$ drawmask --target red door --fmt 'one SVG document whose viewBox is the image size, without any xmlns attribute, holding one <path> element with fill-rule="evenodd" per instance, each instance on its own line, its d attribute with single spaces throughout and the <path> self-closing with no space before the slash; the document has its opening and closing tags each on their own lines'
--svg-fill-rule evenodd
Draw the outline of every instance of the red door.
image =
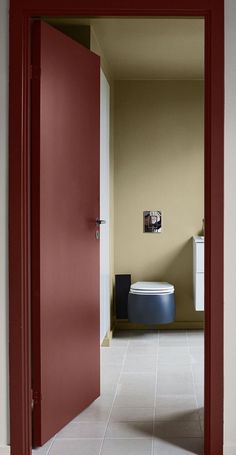
<svg viewBox="0 0 236 455">
<path fill-rule="evenodd" d="M 100 394 L 99 349 L 99 242 L 96 238 L 96 219 L 99 215 L 99 150 L 100 68 L 99 57 L 58 31 L 43 22 L 37 22 L 33 24 L 32 67 L 32 275 L 32 384 L 34 404 L 33 415 L 33 446 L 40 446 L 91 403 Z"/>
</svg>

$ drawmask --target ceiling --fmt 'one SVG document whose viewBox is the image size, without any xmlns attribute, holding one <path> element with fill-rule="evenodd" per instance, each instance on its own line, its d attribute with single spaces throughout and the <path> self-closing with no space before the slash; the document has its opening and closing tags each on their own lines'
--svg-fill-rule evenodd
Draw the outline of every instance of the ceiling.
<svg viewBox="0 0 236 455">
<path fill-rule="evenodd" d="M 91 25 L 93 30 L 102 49 L 103 53 L 114 79 L 174 79 L 178 80 L 183 79 L 203 79 L 204 73 L 204 18 L 178 18 L 174 17 L 150 18 L 132 18 L 128 17 L 122 18 L 116 18 L 64 19 L 63 23 L 70 24 L 84 24 Z"/>
</svg>

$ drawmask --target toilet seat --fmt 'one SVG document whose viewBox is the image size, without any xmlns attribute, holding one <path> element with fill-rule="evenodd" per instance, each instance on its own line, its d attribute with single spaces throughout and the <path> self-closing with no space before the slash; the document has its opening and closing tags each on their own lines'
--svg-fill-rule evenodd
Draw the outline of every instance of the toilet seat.
<svg viewBox="0 0 236 455">
<path fill-rule="evenodd" d="M 147 295 L 157 295 L 170 294 L 174 293 L 174 286 L 169 283 L 165 282 L 137 282 L 132 284 L 130 288 L 130 293 L 132 294 Z"/>
</svg>

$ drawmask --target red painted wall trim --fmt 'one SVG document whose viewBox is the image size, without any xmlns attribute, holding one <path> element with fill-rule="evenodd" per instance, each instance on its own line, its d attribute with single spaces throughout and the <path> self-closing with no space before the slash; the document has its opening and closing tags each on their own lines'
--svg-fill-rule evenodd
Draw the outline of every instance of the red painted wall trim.
<svg viewBox="0 0 236 455">
<path fill-rule="evenodd" d="M 205 249 L 205 299 L 206 303 L 205 320 L 205 455 L 223 455 L 223 449 L 223 174 L 224 156 L 223 152 L 224 124 L 224 0 L 114 0 L 110 3 L 106 0 L 91 0 L 88 5 L 88 0 L 22 0 L 10 0 L 10 94 L 9 135 L 9 237 L 10 319 L 10 415 L 12 455 L 29 455 L 31 451 L 31 406 L 30 329 L 30 238 L 29 135 L 29 79 L 30 17 L 51 15 L 90 16 L 120 16 L 127 15 L 146 16 L 175 15 L 204 16 L 206 21 L 205 96 Z"/>
<path fill-rule="evenodd" d="M 28 124 L 29 96 L 27 66 L 29 55 L 29 35 L 28 20 L 22 15 L 12 15 L 10 23 L 10 44 L 11 66 L 10 70 L 9 151 L 9 287 L 9 320 L 10 342 L 9 346 L 10 364 L 10 425 L 12 454 L 29 454 L 31 445 L 31 410 L 30 341 L 30 285 L 29 250 L 30 240 L 29 217 L 29 143 L 28 139 L 29 131 Z M 14 35 L 18 36 L 17 40 L 12 39 Z M 22 103 L 24 95 L 24 109 Z"/>
<path fill-rule="evenodd" d="M 222 11 L 212 11 L 206 18 L 205 45 L 205 162 L 205 219 L 206 223 L 205 236 L 206 247 L 205 264 L 205 299 L 206 303 L 205 316 L 205 433 L 205 455 L 223 454 L 223 319 L 224 315 L 223 308 L 223 233 L 224 203 L 223 199 L 224 189 L 224 67 L 224 5 L 222 1 Z M 219 219 L 216 214 L 219 210 Z"/>
</svg>

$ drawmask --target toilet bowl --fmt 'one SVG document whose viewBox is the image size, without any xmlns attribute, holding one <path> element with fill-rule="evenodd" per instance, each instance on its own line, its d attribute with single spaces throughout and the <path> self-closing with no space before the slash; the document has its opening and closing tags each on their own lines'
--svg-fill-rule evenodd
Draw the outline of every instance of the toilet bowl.
<svg viewBox="0 0 236 455">
<path fill-rule="evenodd" d="M 175 320 L 175 298 L 174 287 L 172 284 L 165 282 L 137 282 L 131 285 L 128 298 L 128 322 L 148 324 L 164 324 L 172 322 Z"/>
</svg>

